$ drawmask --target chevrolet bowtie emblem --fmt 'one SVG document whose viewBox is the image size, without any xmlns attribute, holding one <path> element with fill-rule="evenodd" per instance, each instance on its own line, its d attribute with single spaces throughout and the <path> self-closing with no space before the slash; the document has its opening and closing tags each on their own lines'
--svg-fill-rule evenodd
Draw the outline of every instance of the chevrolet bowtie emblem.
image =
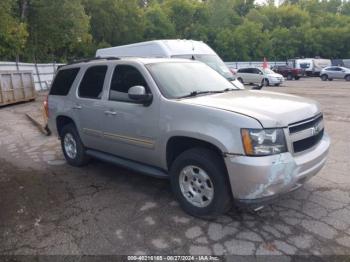
<svg viewBox="0 0 350 262">
<path fill-rule="evenodd" d="M 317 124 L 313 127 L 311 131 L 312 133 L 312 135 L 317 135 L 321 130 L 320 131 L 320 127 L 319 123 Z"/>
</svg>

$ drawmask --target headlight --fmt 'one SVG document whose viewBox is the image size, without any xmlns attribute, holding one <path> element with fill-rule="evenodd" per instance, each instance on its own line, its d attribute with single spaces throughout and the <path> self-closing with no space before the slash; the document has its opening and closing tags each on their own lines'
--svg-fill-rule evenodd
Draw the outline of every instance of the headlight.
<svg viewBox="0 0 350 262">
<path fill-rule="evenodd" d="M 241 129 L 242 140 L 243 144 L 246 155 L 251 156 L 261 156 L 272 155 L 287 152 L 287 148 L 284 134 L 283 129 Z"/>
</svg>

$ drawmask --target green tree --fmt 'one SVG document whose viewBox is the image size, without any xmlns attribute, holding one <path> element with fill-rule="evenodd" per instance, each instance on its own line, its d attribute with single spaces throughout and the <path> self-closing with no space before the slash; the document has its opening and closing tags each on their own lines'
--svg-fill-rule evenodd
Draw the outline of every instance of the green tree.
<svg viewBox="0 0 350 262">
<path fill-rule="evenodd" d="M 135 42 L 143 40 L 144 24 L 144 20 L 143 11 L 138 0 L 85 0 L 84 3 L 86 10 L 91 19 L 91 33 L 95 42 L 98 43 L 102 42 L 107 43 L 113 46 Z"/>
<path fill-rule="evenodd" d="M 0 5 L 0 60 L 10 59 L 14 59 L 23 52 L 27 40 L 28 34 L 26 24 L 19 22 L 19 20 L 15 18 L 12 11 L 14 7 L 13 5 L 13 1 L 9 0 L 1 0 Z"/>
<path fill-rule="evenodd" d="M 175 28 L 174 24 L 170 21 L 170 19 L 167 14 L 166 14 L 158 3 L 154 3 L 156 4 L 151 5 L 146 8 L 145 15 L 145 28 L 144 35 L 145 39 L 160 39 L 171 38 L 175 37 Z"/>
<path fill-rule="evenodd" d="M 78 57 L 84 55 L 84 51 L 91 42 L 91 35 L 88 33 L 89 29 L 89 18 L 86 14 L 80 0 L 63 0 L 59 1 L 53 0 L 32 0 L 29 11 L 28 21 L 30 30 L 30 35 L 28 59 L 33 59 L 33 56 L 40 61 L 51 61 L 55 59 L 64 61 L 70 58 Z"/>
<path fill-rule="evenodd" d="M 175 33 L 177 38 L 184 38 L 190 35 L 193 30 L 195 30 L 194 25 L 205 23 L 206 18 L 205 15 L 206 15 L 205 8 L 203 4 L 195 0 L 164 0 L 161 6 L 164 10 L 168 16 L 175 27 Z"/>
</svg>

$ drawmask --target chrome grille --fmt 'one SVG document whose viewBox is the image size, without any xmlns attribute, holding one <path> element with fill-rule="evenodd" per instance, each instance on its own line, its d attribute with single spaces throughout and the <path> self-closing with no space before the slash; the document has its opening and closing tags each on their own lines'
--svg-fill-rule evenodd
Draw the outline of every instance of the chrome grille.
<svg viewBox="0 0 350 262">
<path fill-rule="evenodd" d="M 323 115 L 321 114 L 309 119 L 308 119 L 289 125 L 289 132 L 293 148 L 294 153 L 302 152 L 311 148 L 318 144 L 321 140 L 324 134 L 324 128 Z"/>
</svg>

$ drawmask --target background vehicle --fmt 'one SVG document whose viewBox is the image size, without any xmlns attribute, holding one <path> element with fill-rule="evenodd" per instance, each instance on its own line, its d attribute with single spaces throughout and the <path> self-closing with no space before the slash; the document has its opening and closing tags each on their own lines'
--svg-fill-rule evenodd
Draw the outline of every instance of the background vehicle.
<svg viewBox="0 0 350 262">
<path fill-rule="evenodd" d="M 320 78 L 324 81 L 328 80 L 331 81 L 334 79 L 345 79 L 346 81 L 350 81 L 350 70 L 349 68 L 334 66 L 330 66 L 323 69 L 320 74 Z"/>
<path fill-rule="evenodd" d="M 240 82 L 250 84 L 261 84 L 265 86 L 273 85 L 278 86 L 284 82 L 284 80 L 283 76 L 274 72 L 270 69 L 267 68 L 263 69 L 251 67 L 247 67 L 249 68 L 241 68 L 237 70 L 237 78 Z"/>
<path fill-rule="evenodd" d="M 301 59 L 289 59 L 286 64 L 294 68 L 301 69 L 305 70 L 305 74 L 308 76 L 319 76 L 322 69 L 328 66 L 329 66 L 333 65 L 330 59 L 312 58 L 305 58 Z"/>
<path fill-rule="evenodd" d="M 144 59 L 139 58 L 123 59 L 108 58 L 70 64 L 59 69 L 51 88 L 48 100 L 49 116 L 49 126 L 53 133 L 60 137 L 63 153 L 68 163 L 74 166 L 81 166 L 87 164 L 90 157 L 113 163 L 154 177 L 170 179 L 173 192 L 184 210 L 192 215 L 207 218 L 212 218 L 229 210 L 233 203 L 260 208 L 268 201 L 296 189 L 317 173 L 325 163 L 330 141 L 324 131 L 323 116 L 317 103 L 311 100 L 288 95 L 269 92 L 241 90 L 235 87 L 218 73 L 203 63 L 182 59 Z"/>
<path fill-rule="evenodd" d="M 180 58 L 196 60 L 200 61 L 208 65 L 227 79 L 240 89 L 244 89 L 244 86 L 239 82 L 219 56 L 208 45 L 201 41 L 187 40 L 155 40 L 153 41 L 144 42 L 133 44 L 101 49 L 97 50 L 96 57 L 145 57 L 168 58 Z"/>
<path fill-rule="evenodd" d="M 294 68 L 287 66 L 274 66 L 270 69 L 277 73 L 282 75 L 284 77 L 288 79 L 286 80 L 293 80 L 291 79 L 299 80 L 304 74 L 304 70 L 302 69 Z"/>
</svg>

